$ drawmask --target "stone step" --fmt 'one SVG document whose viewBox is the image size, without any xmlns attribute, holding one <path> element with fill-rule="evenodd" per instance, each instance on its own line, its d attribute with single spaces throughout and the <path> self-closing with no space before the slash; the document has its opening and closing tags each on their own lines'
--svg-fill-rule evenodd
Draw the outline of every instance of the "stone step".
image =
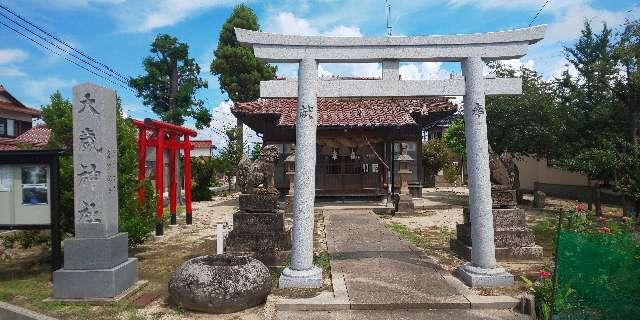
<svg viewBox="0 0 640 320">
<path fill-rule="evenodd" d="M 504 247 L 496 247 L 495 254 L 497 261 L 508 261 L 531 260 L 539 260 L 543 255 L 543 247 L 536 245 L 531 246 L 515 247 L 510 248 Z M 464 243 L 456 239 L 452 239 L 450 242 L 450 246 L 455 253 L 465 260 L 471 260 L 471 247 Z"/>
<path fill-rule="evenodd" d="M 519 208 L 501 209 L 497 209 L 493 208 L 492 211 L 494 219 L 494 228 L 496 229 L 500 228 L 517 227 L 526 227 L 526 214 L 524 210 Z M 470 211 L 468 207 L 463 208 L 464 223 L 470 223 Z"/>
<path fill-rule="evenodd" d="M 507 228 L 509 229 L 502 228 L 494 230 L 494 239 L 496 247 L 519 247 L 535 245 L 535 237 L 531 231 L 527 228 L 515 227 L 517 228 Z M 471 239 L 470 224 L 457 224 L 457 239 L 468 245 L 472 245 Z"/>
</svg>

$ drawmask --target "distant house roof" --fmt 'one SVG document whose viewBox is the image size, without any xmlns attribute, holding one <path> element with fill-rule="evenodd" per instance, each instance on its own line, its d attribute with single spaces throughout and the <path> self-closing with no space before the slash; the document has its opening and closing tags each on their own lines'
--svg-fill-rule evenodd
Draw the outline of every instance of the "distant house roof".
<svg viewBox="0 0 640 320">
<path fill-rule="evenodd" d="M 32 128 L 15 138 L 0 138 L 0 151 L 5 150 L 17 150 L 19 145 L 22 144 L 29 145 L 36 149 L 42 149 L 46 148 L 51 136 L 51 130 L 45 125 L 39 125 Z"/>
<path fill-rule="evenodd" d="M 451 114 L 457 110 L 457 106 L 445 98 L 431 97 L 364 97 L 360 98 L 318 98 L 318 127 L 383 127 L 417 125 L 417 121 L 438 119 L 431 119 L 438 115 L 440 116 Z M 251 126 L 250 118 L 263 117 L 274 117 L 278 126 L 291 127 L 295 125 L 297 105 L 297 98 L 263 98 L 255 101 L 235 104 L 231 110 L 235 115 Z"/>
<path fill-rule="evenodd" d="M 41 117 L 41 111 L 37 109 L 31 108 L 26 106 L 14 97 L 0 84 L 0 110 L 16 112 L 30 115 L 33 117 Z"/>
<path fill-rule="evenodd" d="M 190 140 L 190 142 L 193 147 L 193 148 L 200 149 L 211 149 L 213 146 L 213 144 L 211 140 Z"/>
<path fill-rule="evenodd" d="M 44 125 L 40 125 L 33 127 L 16 138 L 15 137 L 15 142 L 18 143 L 28 144 L 33 146 L 37 148 L 44 148 L 49 142 L 51 135 L 51 129 Z"/>
</svg>

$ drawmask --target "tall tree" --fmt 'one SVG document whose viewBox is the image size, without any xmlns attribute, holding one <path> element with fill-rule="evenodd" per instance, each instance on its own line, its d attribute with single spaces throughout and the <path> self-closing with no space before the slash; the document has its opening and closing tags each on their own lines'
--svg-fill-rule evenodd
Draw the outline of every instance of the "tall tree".
<svg viewBox="0 0 640 320">
<path fill-rule="evenodd" d="M 258 60 L 253 53 L 253 49 L 239 44 L 233 28 L 239 28 L 256 31 L 260 29 L 256 16 L 252 9 L 242 4 L 236 6 L 230 16 L 223 25 L 219 37 L 218 47 L 214 52 L 214 59 L 211 64 L 211 72 L 218 76 L 221 90 L 227 93 L 230 99 L 235 102 L 247 102 L 259 98 L 259 85 L 261 80 L 272 80 L 275 76 L 276 68 Z M 244 146 L 242 123 L 238 118 L 237 123 L 239 134 L 238 146 Z"/>
<path fill-rule="evenodd" d="M 195 119 L 197 129 L 201 129 L 209 125 L 211 118 L 209 111 L 204 106 L 204 101 L 195 97 L 198 90 L 202 88 L 207 88 L 207 82 L 200 77 L 200 68 L 193 58 L 189 58 L 189 48 L 187 44 L 179 42 L 177 38 L 165 34 L 157 36 L 151 45 L 150 51 L 153 55 L 145 58 L 142 63 L 147 74 L 130 79 L 129 83 L 137 92 L 137 96 L 142 98 L 144 104 L 150 107 L 164 121 L 183 126 L 186 118 L 190 117 Z"/>
<path fill-rule="evenodd" d="M 616 80 L 614 90 L 618 99 L 621 103 L 627 121 L 626 130 L 626 138 L 629 143 L 634 144 L 638 143 L 638 135 L 640 119 L 640 20 L 631 21 L 624 25 L 624 29 L 616 46 L 615 51 L 615 57 L 621 67 L 621 69 Z"/>
<path fill-rule="evenodd" d="M 560 106 L 565 116 L 563 121 L 567 129 L 563 132 L 563 152 L 559 158 L 559 163 L 570 169 L 584 173 L 591 180 L 595 180 L 595 191 L 596 213 L 601 213 L 600 203 L 598 195 L 602 183 L 607 184 L 615 178 L 620 161 L 616 149 L 617 142 L 624 134 L 624 128 L 618 124 L 625 122 L 616 99 L 612 85 L 618 74 L 611 29 L 604 24 L 601 33 L 594 32 L 589 22 L 586 21 L 580 37 L 574 46 L 565 48 L 566 58 L 577 71 L 577 76 L 572 76 L 567 70 L 557 82 Z"/>
<path fill-rule="evenodd" d="M 518 77 L 522 79 L 523 94 L 515 96 L 493 96 L 487 97 L 487 119 L 489 143 L 493 151 L 497 154 L 502 154 L 506 152 L 517 155 L 532 156 L 538 158 L 544 157 L 548 158 L 558 151 L 559 130 L 561 126 L 558 107 L 554 99 L 552 83 L 543 80 L 541 76 L 535 71 L 523 66 L 516 70 L 500 63 L 495 63 L 491 65 L 497 77 L 509 78 Z"/>
</svg>

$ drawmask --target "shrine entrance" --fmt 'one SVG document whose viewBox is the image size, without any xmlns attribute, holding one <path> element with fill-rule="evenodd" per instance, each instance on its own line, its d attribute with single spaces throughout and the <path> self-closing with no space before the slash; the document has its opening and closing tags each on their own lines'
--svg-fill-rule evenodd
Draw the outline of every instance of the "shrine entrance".
<svg viewBox="0 0 640 320">
<path fill-rule="evenodd" d="M 386 169 L 383 159 L 379 159 L 375 153 L 384 154 L 384 143 L 378 143 L 370 145 L 347 143 L 350 141 L 330 140 L 318 139 L 318 149 L 316 171 L 316 191 L 318 196 L 359 196 L 366 195 L 377 196 L 385 194 Z"/>
</svg>

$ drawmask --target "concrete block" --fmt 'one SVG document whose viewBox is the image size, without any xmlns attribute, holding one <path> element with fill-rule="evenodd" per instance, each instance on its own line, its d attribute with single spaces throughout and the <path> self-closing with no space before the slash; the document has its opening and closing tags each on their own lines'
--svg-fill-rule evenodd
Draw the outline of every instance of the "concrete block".
<svg viewBox="0 0 640 320">
<path fill-rule="evenodd" d="M 469 295 L 464 296 L 470 301 L 471 305 L 471 309 L 513 309 L 519 306 L 520 300 L 507 296 L 491 296 Z"/>
<path fill-rule="evenodd" d="M 72 238 L 64 241 L 64 269 L 69 270 L 80 270 L 109 269 L 121 264 L 128 259 L 128 237 L 127 233 L 120 233 L 106 238 Z"/>
<path fill-rule="evenodd" d="M 467 286 L 474 287 L 504 287 L 514 285 L 514 276 L 507 272 L 505 269 L 498 267 L 491 269 L 485 269 L 476 267 L 468 263 L 458 268 L 456 274 Z"/>
<path fill-rule="evenodd" d="M 108 298 L 113 298 L 137 282 L 137 270 L 138 260 L 135 258 L 130 258 L 125 262 L 110 269 L 88 270 L 70 270 L 62 269 L 55 271 L 53 275 L 54 287 L 53 297 L 57 299 Z"/>
</svg>

